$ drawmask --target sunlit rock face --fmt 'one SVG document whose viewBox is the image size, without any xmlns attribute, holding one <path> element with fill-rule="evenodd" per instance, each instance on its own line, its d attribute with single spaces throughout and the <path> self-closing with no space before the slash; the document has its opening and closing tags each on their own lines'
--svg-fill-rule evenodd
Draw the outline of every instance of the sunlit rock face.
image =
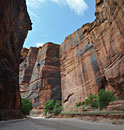
<svg viewBox="0 0 124 130">
<path fill-rule="evenodd" d="M 43 110 L 45 102 L 48 100 L 52 99 L 57 100 L 61 100 L 61 83 L 60 70 L 59 51 L 59 45 L 57 45 L 52 43 L 48 43 L 43 46 L 44 47 L 36 48 L 35 49 L 36 50 L 31 52 L 31 49 L 34 50 L 34 48 L 30 48 L 26 58 L 25 59 L 21 64 L 20 67 L 20 88 L 22 97 L 32 100 L 33 104 L 33 109 L 36 109 L 36 112 L 38 112 L 38 109 Z"/>
<path fill-rule="evenodd" d="M 23 59 L 25 59 L 22 63 L 20 67 L 20 84 L 22 92 L 22 97 L 27 97 L 32 100 L 34 109 L 42 109 L 45 102 L 50 99 L 61 100 L 63 106 L 65 111 L 73 110 L 77 102 L 83 101 L 91 94 L 98 94 L 99 89 L 105 88 L 106 90 L 110 90 L 114 92 L 114 94 L 122 98 L 124 97 L 124 0 L 96 0 L 96 13 L 95 11 L 96 18 L 94 22 L 83 25 L 82 27 L 72 34 L 66 37 L 64 42 L 59 46 L 55 44 L 49 43 L 38 49 L 38 53 L 33 53 L 33 62 L 29 62 L 29 60 L 32 56 L 29 57 L 29 53 L 25 50 L 22 55 Z M 33 64 L 31 68 L 27 68 L 31 65 L 29 64 Z"/>
<path fill-rule="evenodd" d="M 20 104 L 19 81 L 18 83 L 18 79 L 19 71 L 20 58 L 20 54 L 23 44 L 28 32 L 28 30 L 31 30 L 31 22 L 28 14 L 27 11 L 25 0 L 0 0 L 0 120 L 12 119 L 21 117 Z"/>
<path fill-rule="evenodd" d="M 119 100 L 117 101 L 113 101 L 109 103 L 106 109 L 109 111 L 116 111 L 114 110 L 119 111 L 123 111 L 124 107 L 124 100 Z"/>
<path fill-rule="evenodd" d="M 95 50 L 93 41 L 91 39 L 90 30 L 92 25 L 90 24 L 86 24 L 80 29 L 75 32 L 66 38 L 64 42 L 60 47 L 60 54 L 61 74 L 61 78 L 62 98 L 62 103 L 66 110 L 70 110 L 74 107 L 77 102 L 83 101 L 88 97 L 90 93 L 95 94 L 97 94 L 99 89 L 103 88 L 104 86 L 104 79 L 100 70 L 99 62 L 97 54 Z"/>
<path fill-rule="evenodd" d="M 99 58 L 101 71 L 103 71 L 103 73 L 106 79 L 108 86 L 106 89 L 113 89 L 118 96 L 123 97 L 124 97 L 124 87 L 123 89 L 124 83 L 124 16 L 124 1 L 122 0 L 107 0 L 105 1 L 104 1 L 100 4 L 96 5 L 96 25 L 92 31 L 91 32 L 92 35 L 96 35 L 94 36 L 92 36 L 92 38 L 94 45 L 96 51 Z"/>
<path fill-rule="evenodd" d="M 36 61 L 38 52 L 38 48 L 33 47 L 32 46 L 29 50 L 24 48 L 22 49 L 21 54 L 24 60 L 23 61 L 20 65 L 19 78 L 19 82 L 21 91 L 23 92 L 26 87 L 29 83 L 31 78 L 32 72 L 33 74 L 33 69 Z"/>
<path fill-rule="evenodd" d="M 99 89 L 103 88 L 113 91 L 117 96 L 123 97 L 124 95 L 124 58 L 124 0 L 96 0 L 96 19 L 93 23 L 84 25 L 74 33 L 67 37 L 60 47 L 60 57 L 61 79 L 62 99 L 62 103 L 66 110 L 72 110 L 76 103 L 80 101 L 84 101 L 90 93 L 94 94 L 98 94 Z"/>
</svg>

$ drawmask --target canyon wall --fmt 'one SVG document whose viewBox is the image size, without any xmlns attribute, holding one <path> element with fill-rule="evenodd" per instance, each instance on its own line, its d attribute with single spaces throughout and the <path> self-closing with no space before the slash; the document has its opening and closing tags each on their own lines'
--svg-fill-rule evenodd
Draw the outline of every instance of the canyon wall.
<svg viewBox="0 0 124 130">
<path fill-rule="evenodd" d="M 36 106 L 41 106 L 37 108 L 42 108 L 43 104 L 49 99 L 53 99 L 57 96 L 60 101 L 60 98 L 63 105 L 65 111 L 72 110 L 76 103 L 83 101 L 91 94 L 98 94 L 98 91 L 103 88 L 107 90 L 113 91 L 115 95 L 119 96 L 120 98 L 124 98 L 124 0 L 96 0 L 96 20 L 92 23 L 88 23 L 84 25 L 74 33 L 66 37 L 65 41 L 59 46 L 54 44 L 48 43 L 41 48 L 39 48 L 38 55 L 36 59 L 34 67 L 32 71 L 32 75 L 30 72 L 30 75 L 30 83 L 28 79 L 26 83 L 28 87 L 22 87 L 24 92 L 22 96 L 24 95 L 30 99 L 31 99 L 33 95 L 33 101 Z M 24 75 L 28 75 L 29 73 L 25 72 L 24 71 L 23 76 L 20 72 L 21 79 L 27 78 Z M 56 88 L 54 93 L 51 88 Z M 24 65 L 26 61 L 22 63 Z M 21 86 L 24 84 L 21 82 Z M 26 88 L 29 90 L 24 90 Z"/>
<path fill-rule="evenodd" d="M 66 109 L 71 110 L 73 106 L 74 107 L 77 102 L 83 101 L 88 97 L 90 93 L 95 94 L 97 94 L 99 89 L 104 87 L 104 79 L 100 70 L 99 63 L 96 52 L 94 48 L 94 44 L 91 39 L 90 36 L 90 34 L 84 29 L 89 29 L 89 24 L 86 24 L 80 29 L 75 32 L 66 38 L 64 42 L 60 47 L 60 54 L 61 74 L 61 78 L 62 98 L 62 102 L 64 107 L 66 107 Z"/>
<path fill-rule="evenodd" d="M 94 94 L 98 94 L 99 89 L 104 88 L 112 91 L 117 95 L 122 98 L 124 97 L 124 40 L 124 0 L 96 0 L 96 19 L 93 23 L 89 23 L 84 25 L 79 29 L 75 32 L 66 38 L 64 42 L 60 47 L 60 55 L 61 77 L 62 100 L 65 110 L 71 110 L 75 105 L 78 101 L 83 101 L 87 98 L 90 93 Z"/>
<path fill-rule="evenodd" d="M 38 48 L 30 48 L 27 54 L 26 53 L 26 49 L 24 50 L 22 50 L 22 55 L 25 53 L 27 55 L 24 61 L 21 63 L 20 68 L 20 89 L 22 97 L 30 99 L 33 103 L 33 105 L 34 111 L 43 110 L 44 105 L 46 101 L 52 99 L 61 101 L 61 81 L 60 70 L 59 51 L 59 45 L 57 45 L 52 43 L 48 43 L 44 45 L 44 46 L 37 49 Z"/>
<path fill-rule="evenodd" d="M 19 83 L 18 77 L 19 73 L 20 55 L 21 50 L 23 46 L 23 44 L 28 32 L 28 30 L 31 30 L 31 22 L 28 14 L 26 5 L 25 0 L 0 0 L 0 120 L 4 120 L 18 118 L 22 117 L 21 110 L 20 112 L 20 107 L 21 103 L 20 102 Z"/>
</svg>

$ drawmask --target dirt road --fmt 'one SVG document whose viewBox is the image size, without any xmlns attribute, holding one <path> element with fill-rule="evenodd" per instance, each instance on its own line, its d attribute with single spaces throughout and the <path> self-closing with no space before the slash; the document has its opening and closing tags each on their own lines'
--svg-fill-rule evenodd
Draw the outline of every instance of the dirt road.
<svg viewBox="0 0 124 130">
<path fill-rule="evenodd" d="M 35 119 L 30 118 L 26 119 L 20 120 L 9 121 L 5 122 L 5 121 L 0 122 L 0 130 L 124 130 L 124 125 L 115 125 L 104 123 L 97 123 L 86 121 L 84 121 L 76 119 Z"/>
</svg>

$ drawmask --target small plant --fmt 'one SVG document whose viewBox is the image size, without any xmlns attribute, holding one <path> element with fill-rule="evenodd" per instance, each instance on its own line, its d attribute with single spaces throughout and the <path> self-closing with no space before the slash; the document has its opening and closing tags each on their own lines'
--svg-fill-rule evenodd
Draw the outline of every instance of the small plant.
<svg viewBox="0 0 124 130">
<path fill-rule="evenodd" d="M 102 90 L 99 91 L 98 96 L 99 109 L 101 110 L 107 106 L 111 101 L 115 101 L 119 99 L 115 96 L 114 95 L 111 91 L 106 91 L 102 89 Z"/>
<path fill-rule="evenodd" d="M 25 116 L 30 114 L 30 112 L 32 109 L 32 102 L 26 98 L 22 98 L 21 100 L 22 106 L 21 105 L 21 110 L 23 114 L 24 116 L 25 114 Z"/>
<path fill-rule="evenodd" d="M 76 105 L 76 107 L 80 107 L 80 106 L 84 105 L 84 102 L 78 102 Z"/>
<path fill-rule="evenodd" d="M 45 103 L 44 110 L 45 108 L 44 114 L 47 115 L 48 113 L 52 113 L 56 115 L 60 113 L 62 111 L 62 107 L 60 101 L 56 101 L 56 102 L 53 100 L 49 100 Z"/>
<path fill-rule="evenodd" d="M 63 109 L 61 105 L 60 107 L 53 109 L 53 113 L 54 115 L 58 115 L 60 112 L 61 114 L 61 112 Z"/>
<path fill-rule="evenodd" d="M 45 110 L 45 115 L 47 115 L 47 113 L 52 113 L 52 112 L 54 108 L 54 103 L 55 105 L 54 100 L 48 100 L 45 104 L 44 108 Z"/>
<path fill-rule="evenodd" d="M 91 106 L 93 108 L 99 108 L 101 110 L 107 106 L 111 101 L 115 101 L 119 99 L 115 96 L 114 95 L 111 91 L 106 91 L 102 89 L 102 90 L 99 91 L 98 96 L 96 95 L 90 94 L 89 97 L 85 100 L 86 101 L 82 103 L 80 102 L 76 104 L 77 107 L 82 106 L 85 108 L 85 106 Z"/>
<path fill-rule="evenodd" d="M 54 114 L 57 115 L 64 109 L 62 107 L 60 101 L 56 101 L 53 111 Z"/>
<path fill-rule="evenodd" d="M 89 105 L 94 108 L 98 108 L 98 97 L 96 95 L 90 94 L 88 98 L 88 99 L 85 100 L 85 105 Z"/>
</svg>

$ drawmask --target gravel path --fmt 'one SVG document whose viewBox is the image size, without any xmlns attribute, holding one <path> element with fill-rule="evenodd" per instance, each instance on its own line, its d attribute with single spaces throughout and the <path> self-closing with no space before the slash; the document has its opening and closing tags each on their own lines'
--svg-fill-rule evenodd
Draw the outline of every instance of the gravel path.
<svg viewBox="0 0 124 130">
<path fill-rule="evenodd" d="M 18 120 L 10 121 L 6 121 L 6 122 L 4 121 L 0 122 L 0 130 L 124 130 L 124 125 L 115 125 L 104 123 L 97 123 L 86 121 L 84 121 L 76 119 L 33 119 L 29 118 L 29 119 Z"/>
</svg>

